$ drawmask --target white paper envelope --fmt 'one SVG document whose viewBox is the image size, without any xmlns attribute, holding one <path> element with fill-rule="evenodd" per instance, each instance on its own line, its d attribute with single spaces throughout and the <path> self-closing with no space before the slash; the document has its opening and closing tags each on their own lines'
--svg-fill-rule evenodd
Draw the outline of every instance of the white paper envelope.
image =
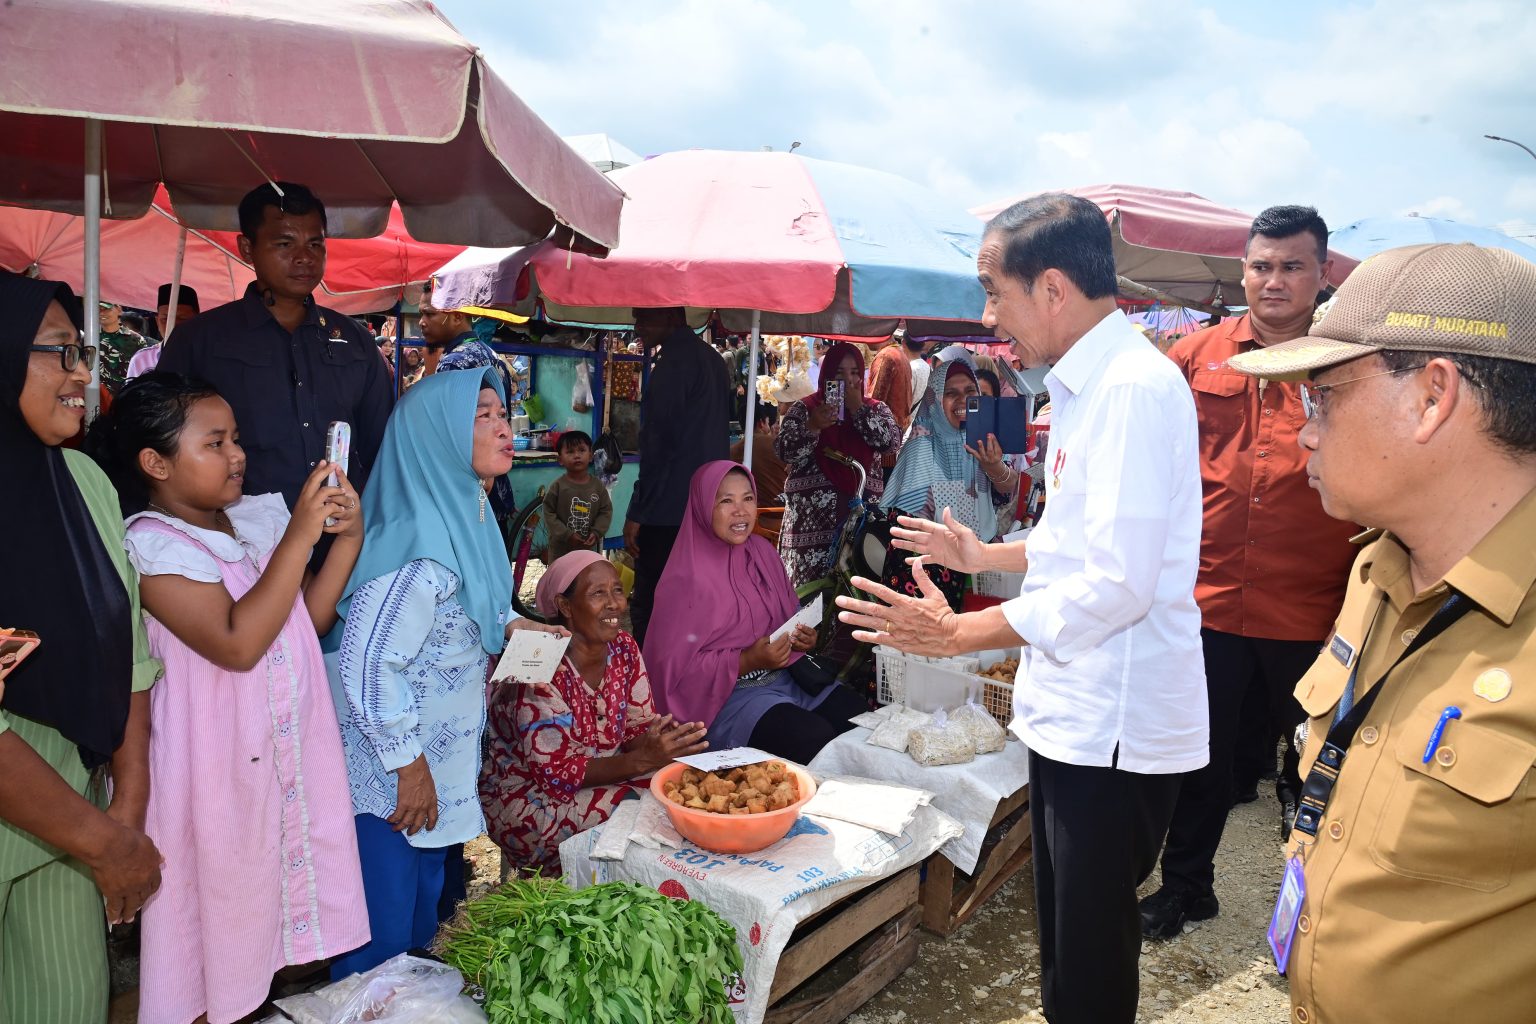
<svg viewBox="0 0 1536 1024">
<path fill-rule="evenodd" d="M 761 750 L 749 747 L 738 747 L 680 757 L 676 760 L 702 771 L 717 771 L 765 761 L 784 760 Z"/>
<path fill-rule="evenodd" d="M 818 628 L 822 621 L 823 615 L 823 595 L 818 594 L 811 603 L 802 608 L 785 623 L 770 635 L 770 640 L 775 641 L 785 634 L 793 631 L 796 626 L 802 624 L 814 629 Z"/>
<path fill-rule="evenodd" d="M 493 683 L 511 680 L 526 684 L 547 683 L 551 681 L 569 644 L 569 638 L 537 630 L 514 630 L 491 679 Z"/>
</svg>

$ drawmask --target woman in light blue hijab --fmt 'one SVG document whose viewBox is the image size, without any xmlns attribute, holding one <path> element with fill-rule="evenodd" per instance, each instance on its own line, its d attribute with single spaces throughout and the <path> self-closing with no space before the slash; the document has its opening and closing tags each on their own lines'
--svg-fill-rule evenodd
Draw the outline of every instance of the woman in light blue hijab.
<svg viewBox="0 0 1536 1024">
<path fill-rule="evenodd" d="M 508 472 L 514 458 L 500 377 L 490 369 L 428 376 L 403 396 L 390 419 L 363 500 L 368 522 L 359 559 L 337 608 L 343 619 L 327 639 L 337 651 L 328 661 L 348 767 L 372 942 L 333 963 L 333 978 L 369 969 L 403 951 L 429 943 L 436 929 L 448 849 L 484 832 L 477 786 L 489 659 L 505 646 L 513 580 L 503 541 L 488 505 L 485 482 Z"/>
<path fill-rule="evenodd" d="M 979 393 L 972 354 L 952 348 L 953 356 L 936 369 L 914 415 L 911 431 L 901 449 L 896 466 L 887 481 L 879 505 L 887 510 L 898 509 L 910 515 L 939 520 L 945 507 L 985 543 L 996 538 L 1000 530 L 999 511 L 1011 503 L 1017 484 L 994 441 L 989 450 L 973 450 L 966 445 L 966 401 Z"/>
<path fill-rule="evenodd" d="M 931 520 L 941 520 L 944 508 L 986 543 L 996 538 L 1006 522 L 1000 522 L 999 511 L 1011 506 L 1017 489 L 1017 477 L 1006 464 L 994 438 L 978 450 L 967 447 L 965 428 L 967 399 L 979 393 L 973 360 L 970 352 L 953 346 L 945 352 L 952 357 L 935 368 L 913 418 L 912 426 L 879 503 L 894 515 L 896 511 Z M 924 567 L 954 609 L 959 610 L 964 583 L 963 576 L 935 563 Z M 917 596 L 919 592 L 905 558 L 888 558 L 882 582 L 902 593 Z"/>
</svg>

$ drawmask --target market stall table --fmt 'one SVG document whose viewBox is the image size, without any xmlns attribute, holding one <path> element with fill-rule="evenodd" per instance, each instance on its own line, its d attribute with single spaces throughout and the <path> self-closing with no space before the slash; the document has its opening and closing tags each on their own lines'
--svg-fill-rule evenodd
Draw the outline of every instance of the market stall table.
<svg viewBox="0 0 1536 1024">
<path fill-rule="evenodd" d="M 965 923 L 996 890 L 1028 863 L 1032 853 L 1029 817 L 1027 748 L 1011 737 L 1002 751 L 982 755 L 964 764 L 925 767 L 917 764 L 909 755 L 867 743 L 871 730 L 859 727 L 842 734 L 825 747 L 809 767 L 817 775 L 856 775 L 934 792 L 933 806 L 961 822 L 964 832 L 941 847 L 928 860 L 921 898 L 924 928 L 946 936 Z"/>
<path fill-rule="evenodd" d="M 841 1021 L 902 972 L 915 959 L 919 893 L 918 864 L 962 830 L 959 823 L 935 807 L 921 806 L 905 831 L 896 837 L 843 821 L 802 816 L 783 840 L 759 852 L 742 855 L 715 854 L 690 846 L 673 832 L 649 792 L 634 811 L 569 838 L 560 847 L 562 870 L 576 888 L 620 879 L 645 884 L 675 898 L 699 899 L 735 926 L 744 961 L 743 975 L 732 993 L 732 1008 L 738 1024 L 832 1024 Z M 794 992 L 832 962 L 860 945 L 856 975 L 827 993 L 796 1000 Z M 634 828 L 634 834 L 661 840 L 658 849 L 630 842 L 616 861 L 595 857 L 608 827 Z"/>
</svg>

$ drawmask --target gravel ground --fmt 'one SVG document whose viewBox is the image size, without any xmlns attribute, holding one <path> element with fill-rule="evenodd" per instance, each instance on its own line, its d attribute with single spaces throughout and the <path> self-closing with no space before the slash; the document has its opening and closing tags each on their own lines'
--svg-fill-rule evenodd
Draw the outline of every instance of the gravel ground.
<svg viewBox="0 0 1536 1024">
<path fill-rule="evenodd" d="M 1270 797 L 1233 809 L 1216 862 L 1216 889 L 1222 910 L 1214 920 L 1186 926 L 1184 935 L 1169 941 L 1145 941 L 1141 959 L 1140 1022 L 1241 1022 L 1245 1024 L 1283 1024 L 1290 1018 L 1286 983 L 1273 971 L 1265 935 L 1282 868 L 1275 801 Z M 1006 884 L 969 923 L 946 940 L 923 932 L 918 962 L 850 1019 L 850 1024 L 945 1024 L 956 1021 L 990 1024 L 1042 1022 L 1032 880 L 1027 869 Z M 1155 873 L 1141 894 L 1153 892 L 1159 883 Z"/>
<path fill-rule="evenodd" d="M 1282 868 L 1275 802 L 1269 797 L 1233 809 L 1216 862 L 1216 888 L 1223 912 L 1211 921 L 1187 925 L 1183 935 L 1170 941 L 1145 941 L 1141 961 L 1141 1008 L 1138 1020 L 1144 1024 L 1239 1022 L 1243 1024 L 1285 1024 L 1290 1015 L 1285 981 L 1274 972 L 1264 934 L 1272 909 Z M 1020 1024 L 1041 1022 L 1038 959 L 1031 874 L 1026 868 L 1005 885 L 970 922 L 946 940 L 922 931 L 918 962 L 850 1019 L 848 1024 Z M 499 882 L 500 853 L 484 836 L 465 848 L 476 875 L 468 888 L 473 899 Z M 1141 894 L 1153 892 L 1159 883 L 1155 874 Z"/>
</svg>

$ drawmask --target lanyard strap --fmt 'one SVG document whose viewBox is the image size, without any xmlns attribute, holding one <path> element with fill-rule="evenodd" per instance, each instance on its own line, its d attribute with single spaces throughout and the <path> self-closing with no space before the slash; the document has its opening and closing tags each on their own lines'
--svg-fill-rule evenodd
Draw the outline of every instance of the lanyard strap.
<svg viewBox="0 0 1536 1024">
<path fill-rule="evenodd" d="M 1338 778 L 1348 748 L 1392 672 L 1406 659 L 1421 649 L 1471 609 L 1472 603 L 1459 593 L 1453 591 L 1430 620 L 1391 664 L 1369 691 L 1333 723 L 1304 784 L 1293 828 L 1315 839 Z M 1341 705 L 1353 698 L 1359 665 L 1369 639 L 1368 632 L 1349 677 Z M 1373 618 L 1372 633 L 1377 622 Z M 1377 619 L 1382 611 L 1378 605 Z"/>
</svg>

